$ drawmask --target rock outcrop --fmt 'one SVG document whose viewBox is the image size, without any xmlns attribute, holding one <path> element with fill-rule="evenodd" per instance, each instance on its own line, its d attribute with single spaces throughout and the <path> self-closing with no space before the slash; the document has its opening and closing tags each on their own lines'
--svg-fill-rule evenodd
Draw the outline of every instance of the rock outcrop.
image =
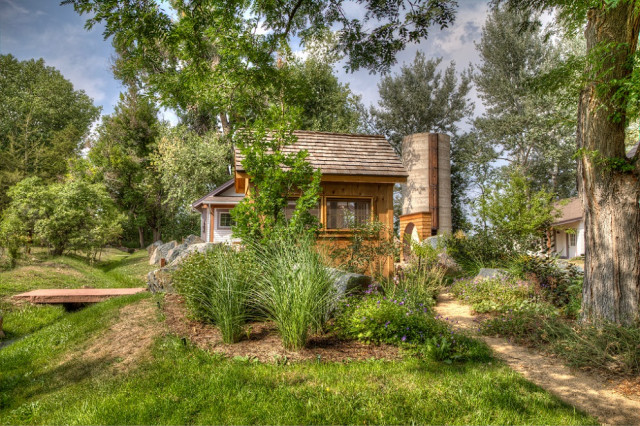
<svg viewBox="0 0 640 426">
<path fill-rule="evenodd" d="M 146 249 L 149 255 L 150 256 L 151 256 L 157 247 L 163 244 L 162 240 L 158 240 L 148 246 L 147 247 Z"/>
<path fill-rule="evenodd" d="M 191 234 L 183 239 L 183 244 L 190 245 L 200 243 L 204 243 L 204 241 L 199 237 L 195 235 Z"/>
<path fill-rule="evenodd" d="M 176 241 L 171 241 L 157 246 L 150 258 L 149 264 L 152 265 L 156 264 L 160 264 L 162 258 L 167 259 L 169 251 L 176 247 L 177 243 Z"/>
<path fill-rule="evenodd" d="M 334 287 L 336 288 L 338 300 L 347 295 L 360 291 L 364 291 L 373 282 L 371 277 L 362 274 L 346 272 L 333 268 L 329 268 L 330 273 L 334 281 Z"/>
<path fill-rule="evenodd" d="M 159 264 L 164 257 L 166 262 L 166 266 L 148 273 L 147 276 L 147 285 L 150 291 L 155 292 L 172 292 L 172 274 L 186 257 L 193 253 L 203 253 L 214 248 L 216 244 L 203 242 L 198 236 L 190 235 L 184 239 L 182 244 L 177 244 L 174 240 L 168 243 L 157 245 L 150 258 L 149 264 Z"/>
</svg>

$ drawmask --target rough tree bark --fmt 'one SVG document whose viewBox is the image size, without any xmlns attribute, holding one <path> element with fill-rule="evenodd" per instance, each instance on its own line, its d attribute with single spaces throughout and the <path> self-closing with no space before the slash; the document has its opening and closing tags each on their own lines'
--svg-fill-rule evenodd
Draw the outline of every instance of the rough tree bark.
<svg viewBox="0 0 640 426">
<path fill-rule="evenodd" d="M 633 171 L 625 171 L 613 164 L 610 159 L 625 159 L 625 100 L 613 97 L 620 87 L 604 86 L 603 82 L 621 81 L 628 77 L 632 71 L 631 55 L 636 51 L 640 24 L 640 18 L 636 10 L 636 1 L 622 1 L 615 5 L 589 10 L 587 27 L 585 31 L 588 54 L 599 53 L 587 62 L 591 64 L 586 71 L 591 82 L 582 90 L 579 104 L 577 138 L 582 154 L 578 162 L 579 178 L 579 189 L 585 213 L 585 239 L 586 249 L 583 300 L 583 318 L 589 320 L 607 320 L 629 325 L 638 319 L 638 310 L 640 298 L 640 167 L 636 166 Z M 639 163 L 635 157 L 632 162 Z"/>
</svg>

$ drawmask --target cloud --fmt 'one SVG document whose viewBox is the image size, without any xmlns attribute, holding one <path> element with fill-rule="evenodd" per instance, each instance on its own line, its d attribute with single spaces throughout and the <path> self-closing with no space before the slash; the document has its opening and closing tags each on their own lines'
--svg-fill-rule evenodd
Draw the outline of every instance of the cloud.
<svg viewBox="0 0 640 426">
<path fill-rule="evenodd" d="M 83 90 L 99 105 L 103 106 L 103 113 L 110 113 L 121 89 L 120 83 L 114 79 L 111 70 L 111 56 L 115 53 L 109 41 L 103 41 L 102 29 L 99 25 L 89 32 L 84 29 L 85 18 L 76 14 L 71 6 L 59 6 L 59 2 L 45 2 L 28 0 L 21 3 L 22 7 L 27 13 L 21 13 L 10 19 L 3 14 L 0 18 L 0 24 L 3 28 L 2 53 L 10 53 L 22 60 L 43 58 L 47 65 L 55 67 L 73 84 L 75 89 Z M 13 0 L 0 0 L 0 5 L 8 4 Z"/>
</svg>

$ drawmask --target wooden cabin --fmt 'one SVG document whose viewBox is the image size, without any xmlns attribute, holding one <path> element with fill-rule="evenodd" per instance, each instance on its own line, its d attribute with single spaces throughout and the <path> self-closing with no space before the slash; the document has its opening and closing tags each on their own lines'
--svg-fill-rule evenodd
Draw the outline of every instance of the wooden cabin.
<svg viewBox="0 0 640 426">
<path fill-rule="evenodd" d="M 388 142 L 383 136 L 301 131 L 296 131 L 297 143 L 283 148 L 283 152 L 309 151 L 308 161 L 311 165 L 322 172 L 321 185 L 322 189 L 318 206 L 312 213 L 316 214 L 322 226 L 319 238 L 337 244 L 346 244 L 352 234 L 349 225 L 354 217 L 359 222 L 376 220 L 384 224 L 392 233 L 394 220 L 393 197 L 393 188 L 396 183 L 403 183 L 407 181 L 408 173 L 402 162 Z M 202 218 L 202 239 L 208 242 L 234 243 L 231 233 L 232 222 L 228 212 L 245 196 L 250 187 L 250 179 L 242 165 L 242 157 L 236 149 L 234 178 L 194 203 L 192 207 L 201 212 Z M 392 262 L 386 262 L 385 272 L 389 273 L 393 268 Z M 291 203 L 292 209 L 296 202 L 292 199 Z"/>
</svg>

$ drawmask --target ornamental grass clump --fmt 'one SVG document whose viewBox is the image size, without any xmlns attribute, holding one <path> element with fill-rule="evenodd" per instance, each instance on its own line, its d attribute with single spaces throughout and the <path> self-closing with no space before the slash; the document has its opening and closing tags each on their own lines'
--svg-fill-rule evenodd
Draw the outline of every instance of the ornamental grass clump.
<svg viewBox="0 0 640 426">
<path fill-rule="evenodd" d="M 328 317 L 329 312 L 335 304 L 336 292 L 330 272 L 324 264 L 316 248 L 313 236 L 304 236 L 297 239 L 290 237 L 280 237 L 259 245 L 254 245 L 252 249 L 261 271 L 252 294 L 252 301 L 257 312 L 266 319 L 274 321 L 281 336 L 284 347 L 289 350 L 299 350 L 306 344 L 309 333 L 320 331 Z"/>
<path fill-rule="evenodd" d="M 228 343 L 236 343 L 240 338 L 249 315 L 249 306 L 250 286 L 254 279 L 255 272 L 251 266 L 250 252 L 244 251 L 237 251 L 228 246 L 220 245 L 205 253 L 194 253 L 187 258 L 173 276 L 173 282 L 177 292 L 185 298 L 186 304 L 192 316 L 199 320 L 213 323 L 221 331 L 223 342 Z"/>
</svg>

